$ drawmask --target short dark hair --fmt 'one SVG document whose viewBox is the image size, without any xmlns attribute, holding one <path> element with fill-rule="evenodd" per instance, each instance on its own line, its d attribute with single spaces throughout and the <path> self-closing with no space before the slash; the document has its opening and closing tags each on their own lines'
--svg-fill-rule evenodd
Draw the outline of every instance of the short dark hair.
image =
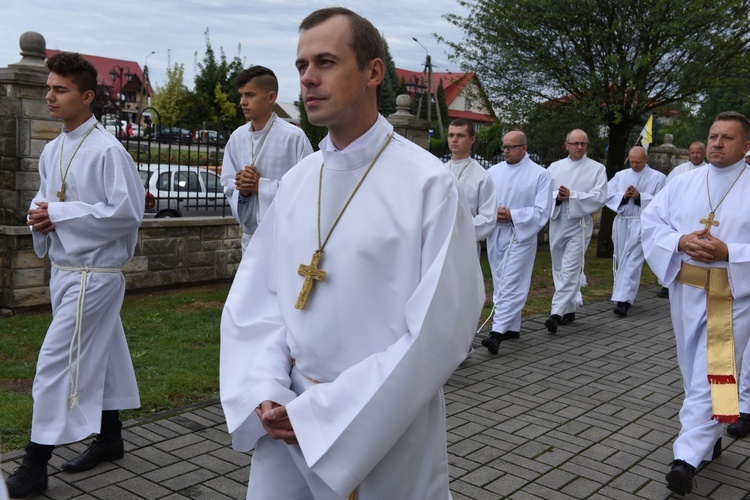
<svg viewBox="0 0 750 500">
<path fill-rule="evenodd" d="M 744 132 L 746 141 L 750 140 L 750 120 L 744 115 L 738 112 L 732 111 L 726 111 L 718 114 L 715 118 L 713 122 L 714 123 L 718 121 L 736 121 L 740 123 Z"/>
<path fill-rule="evenodd" d="M 475 136 L 475 128 L 474 123 L 468 120 L 461 118 L 457 118 L 450 122 L 449 126 L 460 127 L 466 127 L 470 138 Z"/>
<path fill-rule="evenodd" d="M 276 76 L 272 70 L 263 66 L 255 65 L 241 71 L 235 79 L 235 85 L 237 89 L 239 89 L 252 80 L 255 80 L 258 85 L 265 90 L 270 92 L 271 91 L 278 93 L 278 81 Z"/>
<path fill-rule="evenodd" d="M 80 92 L 92 91 L 96 97 L 97 89 L 98 72 L 92 63 L 83 57 L 80 53 L 60 51 L 54 54 L 47 59 L 45 64 L 49 71 L 65 77 L 71 77 L 73 82 L 77 85 Z"/>
<path fill-rule="evenodd" d="M 310 29 L 336 16 L 345 16 L 349 21 L 352 35 L 349 43 L 355 54 L 359 70 L 363 71 L 369 62 L 377 58 L 385 61 L 384 45 L 382 36 L 370 21 L 350 10 L 342 7 L 332 7 L 317 10 L 308 15 L 299 25 L 300 32 Z M 376 89 L 377 99 L 379 104 L 382 86 L 382 82 Z"/>
</svg>

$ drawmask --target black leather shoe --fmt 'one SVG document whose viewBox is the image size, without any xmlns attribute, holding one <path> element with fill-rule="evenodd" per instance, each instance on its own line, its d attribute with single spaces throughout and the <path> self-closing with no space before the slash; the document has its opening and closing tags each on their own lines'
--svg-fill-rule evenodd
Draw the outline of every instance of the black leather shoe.
<svg viewBox="0 0 750 500">
<path fill-rule="evenodd" d="M 118 460 L 124 457 L 124 444 L 122 439 L 116 441 L 104 442 L 95 439 L 89 446 L 87 450 L 77 457 L 61 465 L 62 470 L 69 472 L 80 472 L 92 469 L 101 462 Z"/>
<path fill-rule="evenodd" d="M 656 293 L 657 297 L 662 298 L 668 298 L 669 296 L 669 289 L 666 287 L 662 287 L 659 292 Z"/>
<path fill-rule="evenodd" d="M 723 438 L 719 437 L 714 446 L 712 454 L 712 460 L 714 460 L 721 456 L 723 450 L 722 449 L 722 439 Z"/>
<path fill-rule="evenodd" d="M 6 479 L 6 484 L 10 498 L 25 498 L 33 494 L 38 494 L 47 490 L 48 484 L 47 466 L 28 465 L 24 462 L 20 467 L 16 468 L 12 474 Z"/>
<path fill-rule="evenodd" d="M 486 347 L 491 354 L 496 354 L 498 353 L 502 337 L 500 333 L 492 331 L 489 336 L 482 340 L 482 346 Z"/>
<path fill-rule="evenodd" d="M 557 332 L 558 327 L 561 323 L 561 318 L 559 315 L 553 314 L 545 321 L 545 326 L 548 330 L 549 333 L 553 334 Z"/>
<path fill-rule="evenodd" d="M 747 436 L 750 432 L 750 414 L 744 413 L 740 413 L 740 416 L 738 422 L 728 425 L 726 430 L 728 434 L 732 436 L 737 438 L 741 438 Z"/>
<path fill-rule="evenodd" d="M 516 331 L 508 331 L 503 334 L 502 335 L 502 340 L 520 339 L 520 332 Z"/>
<path fill-rule="evenodd" d="M 560 325 L 564 325 L 575 322 L 575 314 L 574 312 L 572 313 L 567 313 L 562 316 L 560 323 Z"/>
<path fill-rule="evenodd" d="M 626 302 L 617 302 L 615 307 L 613 311 L 616 315 L 623 317 L 627 317 L 627 312 L 630 307 L 630 303 Z"/>
<path fill-rule="evenodd" d="M 688 494 L 692 491 L 694 483 L 694 479 L 696 468 L 684 461 L 680 459 L 673 461 L 670 472 L 666 476 L 667 486 L 669 490 L 680 495 L 684 495 Z"/>
</svg>

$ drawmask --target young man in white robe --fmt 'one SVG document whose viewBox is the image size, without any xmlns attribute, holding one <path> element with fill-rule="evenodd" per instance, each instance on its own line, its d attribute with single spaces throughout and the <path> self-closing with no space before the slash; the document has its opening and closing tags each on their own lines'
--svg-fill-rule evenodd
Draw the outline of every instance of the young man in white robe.
<svg viewBox="0 0 750 500">
<path fill-rule="evenodd" d="M 478 253 L 481 253 L 481 241 L 485 240 L 495 228 L 496 208 L 496 197 L 494 184 L 486 169 L 470 156 L 472 145 L 475 141 L 475 130 L 474 125 L 471 121 L 463 119 L 456 119 L 451 122 L 448 129 L 448 145 L 451 152 L 451 159 L 445 164 L 456 177 L 460 190 L 469 208 L 474 224 Z"/>
<path fill-rule="evenodd" d="M 670 288 L 671 315 L 676 340 L 677 358 L 683 379 L 685 397 L 679 414 L 681 430 L 673 446 L 674 460 L 666 479 L 669 490 L 684 495 L 693 489 L 693 478 L 702 461 L 714 458 L 720 454 L 723 424 L 736 422 L 740 412 L 735 372 L 750 338 L 750 219 L 747 215 L 750 211 L 750 167 L 744 163 L 743 156 L 750 148 L 750 121 L 739 113 L 725 112 L 718 115 L 710 129 L 707 144 L 708 166 L 679 176 L 668 184 L 642 213 L 643 245 L 647 262 L 656 275 Z"/>
<path fill-rule="evenodd" d="M 634 302 L 639 288 L 644 257 L 641 242 L 641 227 L 640 214 L 662 188 L 666 181 L 666 176 L 648 165 L 649 158 L 644 147 L 636 146 L 629 151 L 628 157 L 630 168 L 620 171 L 608 182 L 606 206 L 616 213 L 612 231 L 612 239 L 614 248 L 613 263 L 614 284 L 611 299 L 616 305 L 613 312 L 619 316 L 627 316 L 629 309 Z"/>
<path fill-rule="evenodd" d="M 279 118 L 273 110 L 278 93 L 278 82 L 274 72 L 262 66 L 253 66 L 240 72 L 234 81 L 240 95 L 240 104 L 247 123 L 233 131 L 225 148 L 221 176 L 222 185 L 233 215 L 243 228 L 242 249 L 244 253 L 251 238 L 275 196 L 281 177 L 294 165 L 313 152 L 311 145 L 302 129 Z"/>
<path fill-rule="evenodd" d="M 584 259 L 593 231 L 593 215 L 603 207 L 607 196 L 607 180 L 606 169 L 602 164 L 587 157 L 588 136 L 583 130 L 575 129 L 568 133 L 565 143 L 568 157 L 553 163 L 547 170 L 552 178 L 554 204 L 549 227 L 550 246 L 555 290 L 552 301 L 551 316 L 545 321 L 545 325 L 550 333 L 556 333 L 559 325 L 569 324 L 574 321 L 577 307 L 583 303 L 580 288 L 585 285 Z"/>
<path fill-rule="evenodd" d="M 487 241 L 487 251 L 493 279 L 494 318 L 491 333 L 481 342 L 491 354 L 497 354 L 501 340 L 520 339 L 521 314 L 529 292 L 537 245 L 537 234 L 549 220 L 552 204 L 552 188 L 551 177 L 545 169 L 532 161 L 527 153 L 527 138 L 522 131 L 511 131 L 503 137 L 504 161 L 490 168 L 489 173 L 494 183 L 497 198 L 496 217 L 497 223 L 495 229 Z"/>
<path fill-rule="evenodd" d="M 381 35 L 369 21 L 342 7 L 316 11 L 302 21 L 296 64 L 300 77 L 302 96 L 311 123 L 329 127 L 320 151 L 304 159 L 283 178 L 276 197 L 245 254 L 228 297 L 221 323 L 221 400 L 235 449 L 245 451 L 255 446 L 246 498 L 337 499 L 381 500 L 387 498 L 450 499 L 442 386 L 465 357 L 485 298 L 476 250 L 473 225 L 453 176 L 434 156 L 394 133 L 391 125 L 377 113 L 377 95 L 385 72 Z"/>
<path fill-rule="evenodd" d="M 49 71 L 46 99 L 51 116 L 63 120 L 63 133 L 45 146 L 39 161 L 40 186 L 28 212 L 28 224 L 31 228 L 35 251 L 40 258 L 48 255 L 51 262 L 50 289 L 52 320 L 40 351 L 32 392 L 34 402 L 30 440 L 22 464 L 6 481 L 11 498 L 21 498 L 47 489 L 47 465 L 54 446 L 79 441 L 93 434 L 99 434 L 83 454 L 61 465 L 64 471 L 77 472 L 92 468 L 101 462 L 123 458 L 123 446 L 119 410 L 141 406 L 134 372 L 119 314 L 125 291 L 125 279 L 120 271 L 133 257 L 144 209 L 145 191 L 132 158 L 115 137 L 102 128 L 90 111 L 97 86 L 97 72 L 93 65 L 77 53 L 59 52 L 46 61 Z"/>
</svg>

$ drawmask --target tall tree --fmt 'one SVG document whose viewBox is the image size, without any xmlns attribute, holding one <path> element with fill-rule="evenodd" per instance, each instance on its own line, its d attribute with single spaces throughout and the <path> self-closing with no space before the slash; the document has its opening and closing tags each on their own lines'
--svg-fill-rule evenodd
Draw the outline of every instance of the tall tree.
<svg viewBox="0 0 750 500">
<path fill-rule="evenodd" d="M 219 51 L 218 60 L 210 40 L 210 35 L 208 27 L 204 33 L 206 45 L 206 50 L 202 62 L 196 62 L 197 71 L 194 79 L 196 96 L 199 102 L 199 114 L 203 120 L 216 123 L 223 114 L 232 120 L 239 115 L 239 95 L 233 81 L 243 68 L 241 57 L 241 45 L 238 45 L 237 55 L 229 62 L 222 47 Z M 231 103 L 231 106 L 226 106 L 226 103 Z"/>
<path fill-rule="evenodd" d="M 396 111 L 396 99 L 399 94 L 400 83 L 392 56 L 391 56 L 388 44 L 384 36 L 382 36 L 385 59 L 385 73 L 381 93 L 379 107 L 380 113 L 386 117 Z"/>
<path fill-rule="evenodd" d="M 153 97 L 153 105 L 158 111 L 163 125 L 175 125 L 180 124 L 187 119 L 185 102 L 190 100 L 190 92 L 183 83 L 184 75 L 184 65 L 175 63 L 174 66 L 168 65 L 166 72 L 166 82 L 164 86 L 157 86 L 156 90 Z"/>
<path fill-rule="evenodd" d="M 461 61 L 465 69 L 478 73 L 492 101 L 505 112 L 524 117 L 530 105 L 549 100 L 572 98 L 609 128 L 607 167 L 610 177 L 624 165 L 630 131 L 643 125 L 645 117 L 655 108 L 688 99 L 717 86 L 726 75 L 747 74 L 750 69 L 741 65 L 750 43 L 747 0 L 655 0 L 648 2 L 621 0 L 572 0 L 568 2 L 553 0 L 460 0 L 459 4 L 469 9 L 468 15 L 447 14 L 446 18 L 464 32 L 464 39 L 459 44 L 438 38 L 451 47 L 454 59 Z M 598 256 L 612 255 L 611 232 L 612 213 L 605 213 L 598 239 Z"/>
</svg>

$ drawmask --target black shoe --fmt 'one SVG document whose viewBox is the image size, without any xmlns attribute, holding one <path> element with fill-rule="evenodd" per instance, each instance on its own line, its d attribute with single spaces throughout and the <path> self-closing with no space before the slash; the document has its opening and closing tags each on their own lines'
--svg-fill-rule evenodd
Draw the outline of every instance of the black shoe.
<svg viewBox="0 0 750 500">
<path fill-rule="evenodd" d="M 492 331 L 489 336 L 482 340 L 481 344 L 488 349 L 491 354 L 496 354 L 498 353 L 502 337 L 500 333 Z"/>
<path fill-rule="evenodd" d="M 659 298 L 668 298 L 669 296 L 669 289 L 666 287 L 662 287 L 659 292 L 657 292 L 656 296 Z"/>
<path fill-rule="evenodd" d="M 47 490 L 48 484 L 47 466 L 29 465 L 23 463 L 6 479 L 6 484 L 10 498 L 25 498 L 33 494 L 38 494 Z"/>
<path fill-rule="evenodd" d="M 520 337 L 520 332 L 516 331 L 508 331 L 501 335 L 503 341 L 504 340 L 519 339 Z"/>
<path fill-rule="evenodd" d="M 559 315 L 553 314 L 545 321 L 545 326 L 548 330 L 549 333 L 553 334 L 557 332 L 558 327 L 561 323 L 561 318 Z"/>
<path fill-rule="evenodd" d="M 719 437 L 714 446 L 712 454 L 712 460 L 714 460 L 720 457 L 722 453 L 722 439 L 723 438 Z"/>
<path fill-rule="evenodd" d="M 726 430 L 728 434 L 732 436 L 737 438 L 741 438 L 747 436 L 750 432 L 750 414 L 744 413 L 740 413 L 740 416 L 738 422 L 728 425 Z"/>
<path fill-rule="evenodd" d="M 694 483 L 694 479 L 696 468 L 682 460 L 676 460 L 672 463 L 671 470 L 666 476 L 667 486 L 669 490 L 680 495 L 684 495 L 688 494 L 692 491 Z"/>
<path fill-rule="evenodd" d="M 122 439 L 114 441 L 102 442 L 96 439 L 90 445 L 87 450 L 77 457 L 61 465 L 62 470 L 69 472 L 80 472 L 92 469 L 101 462 L 118 460 L 124 457 L 124 444 Z"/>
<path fill-rule="evenodd" d="M 574 312 L 572 313 L 567 313 L 563 315 L 560 321 L 560 325 L 564 325 L 575 322 L 575 314 Z"/>
<path fill-rule="evenodd" d="M 615 307 L 613 311 L 616 315 L 623 317 L 627 317 L 627 312 L 630 307 L 630 303 L 626 302 L 617 302 Z"/>
</svg>

